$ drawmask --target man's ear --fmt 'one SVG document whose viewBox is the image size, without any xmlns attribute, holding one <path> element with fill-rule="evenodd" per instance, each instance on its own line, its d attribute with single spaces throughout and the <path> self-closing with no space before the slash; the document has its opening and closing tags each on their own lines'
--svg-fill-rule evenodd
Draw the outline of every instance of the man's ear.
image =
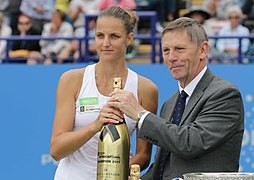
<svg viewBox="0 0 254 180">
<path fill-rule="evenodd" d="M 201 45 L 200 50 L 201 51 L 200 55 L 200 59 L 205 60 L 207 59 L 209 50 L 209 42 L 208 41 L 204 41 Z"/>
</svg>

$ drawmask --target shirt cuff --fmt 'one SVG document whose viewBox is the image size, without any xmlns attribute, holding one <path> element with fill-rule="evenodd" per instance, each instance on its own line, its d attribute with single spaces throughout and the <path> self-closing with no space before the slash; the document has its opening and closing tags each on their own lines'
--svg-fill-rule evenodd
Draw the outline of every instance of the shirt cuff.
<svg viewBox="0 0 254 180">
<path fill-rule="evenodd" d="M 140 119 L 138 123 L 138 128 L 140 129 L 144 121 L 144 120 L 146 117 L 150 112 L 149 111 L 145 112 L 145 113 Z"/>
</svg>

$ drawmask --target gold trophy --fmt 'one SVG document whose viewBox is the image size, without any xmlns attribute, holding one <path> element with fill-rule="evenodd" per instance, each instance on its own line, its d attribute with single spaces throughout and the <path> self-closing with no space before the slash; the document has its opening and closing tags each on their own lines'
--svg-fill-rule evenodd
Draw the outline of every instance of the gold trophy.
<svg viewBox="0 0 254 180">
<path fill-rule="evenodd" d="M 140 166 L 138 164 L 135 164 L 131 165 L 130 175 L 131 179 L 132 180 L 140 180 Z"/>
<path fill-rule="evenodd" d="M 98 143 L 98 151 L 97 172 L 97 180 L 128 180 L 129 170 L 130 147 L 130 139 L 128 130 L 125 120 L 121 123 L 117 124 L 105 124 L 102 128 L 99 138 Z M 122 78 L 114 78 L 113 89 L 122 89 Z"/>
</svg>

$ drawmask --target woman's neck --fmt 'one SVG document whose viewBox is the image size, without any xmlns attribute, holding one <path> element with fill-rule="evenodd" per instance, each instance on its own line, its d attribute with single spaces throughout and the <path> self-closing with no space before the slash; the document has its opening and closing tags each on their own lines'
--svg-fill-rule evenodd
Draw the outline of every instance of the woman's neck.
<svg viewBox="0 0 254 180">
<path fill-rule="evenodd" d="M 107 64 L 98 62 L 95 66 L 95 75 L 101 77 L 106 78 L 104 79 L 111 78 L 109 79 L 116 77 L 120 77 L 124 78 L 127 74 L 128 70 L 127 69 L 126 64 Z"/>
</svg>

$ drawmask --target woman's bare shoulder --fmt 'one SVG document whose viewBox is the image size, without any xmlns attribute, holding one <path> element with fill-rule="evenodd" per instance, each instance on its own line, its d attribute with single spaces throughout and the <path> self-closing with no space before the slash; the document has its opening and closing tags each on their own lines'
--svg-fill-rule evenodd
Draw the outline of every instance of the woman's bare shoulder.
<svg viewBox="0 0 254 180">
<path fill-rule="evenodd" d="M 60 80 L 66 81 L 68 82 L 79 81 L 84 78 L 83 77 L 85 69 L 86 68 L 80 68 L 78 69 L 72 69 L 65 72 L 61 75 Z"/>
<path fill-rule="evenodd" d="M 79 89 L 82 83 L 85 70 L 85 68 L 82 68 L 78 69 L 72 69 L 67 71 L 62 74 L 59 80 L 59 86 L 65 86 L 63 87 L 70 89 L 68 88 L 72 89 L 73 88 L 77 90 L 78 89 Z"/>
<path fill-rule="evenodd" d="M 145 77 L 139 75 L 138 78 L 138 95 L 140 104 L 146 109 L 150 111 L 151 112 L 155 113 L 157 112 L 158 102 L 158 88 L 156 84 L 151 80 Z"/>
<path fill-rule="evenodd" d="M 144 90 L 146 89 L 147 92 L 147 90 L 149 91 L 153 91 L 157 92 L 158 90 L 158 88 L 156 84 L 151 80 L 150 79 L 140 75 L 138 75 L 139 89 Z"/>
</svg>

